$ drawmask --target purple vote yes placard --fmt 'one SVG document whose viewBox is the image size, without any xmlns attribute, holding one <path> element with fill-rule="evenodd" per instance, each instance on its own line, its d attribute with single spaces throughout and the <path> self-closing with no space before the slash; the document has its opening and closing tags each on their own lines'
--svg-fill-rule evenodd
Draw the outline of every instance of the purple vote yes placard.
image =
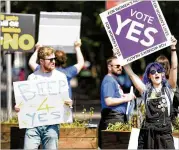
<svg viewBox="0 0 179 150">
<path fill-rule="evenodd" d="M 135 54 L 139 52 L 143 51 L 147 48 L 154 46 L 167 40 L 162 29 L 156 14 L 152 5 L 150 1 L 144 1 L 137 4 L 127 8 L 124 10 L 107 17 L 108 20 L 112 29 L 113 33 L 115 33 L 118 25 L 117 23 L 116 14 L 120 15 L 121 17 L 121 22 L 123 22 L 127 19 L 131 19 L 131 21 L 121 29 L 120 35 L 114 34 L 117 41 L 119 47 L 124 58 L 126 58 Z M 151 27 L 154 28 L 156 33 L 152 32 L 153 31 L 149 32 L 148 33 L 154 41 L 150 44 L 141 44 L 141 42 L 139 41 L 143 40 L 149 43 L 150 42 L 148 38 L 144 35 L 145 30 L 146 30 Z M 129 35 L 130 30 L 136 30 L 141 33 L 139 34 L 131 33 L 131 37 L 126 37 L 128 33 Z M 138 23 L 140 24 L 136 24 L 136 22 Z M 143 15 L 146 14 L 145 16 Z"/>
<path fill-rule="evenodd" d="M 169 39 L 171 35 L 162 13 L 160 9 L 157 1 L 146 1 L 134 0 L 130 2 L 126 2 L 115 7 L 101 14 L 100 15 L 106 30 L 113 46 L 113 50 L 116 48 L 118 52 L 118 56 L 122 66 L 124 65 L 138 59 L 143 57 L 170 45 L 170 41 Z"/>
</svg>

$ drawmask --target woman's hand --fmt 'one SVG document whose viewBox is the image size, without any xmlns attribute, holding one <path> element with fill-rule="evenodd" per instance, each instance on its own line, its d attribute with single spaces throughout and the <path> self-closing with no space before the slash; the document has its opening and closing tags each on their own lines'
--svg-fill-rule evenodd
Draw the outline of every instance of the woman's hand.
<svg viewBox="0 0 179 150">
<path fill-rule="evenodd" d="M 77 48 L 79 47 L 80 48 L 82 44 L 81 41 L 81 39 L 80 39 L 76 41 L 75 40 L 74 47 Z"/>
<path fill-rule="evenodd" d="M 176 38 L 172 35 L 171 40 L 172 45 L 171 43 L 171 49 L 176 49 L 176 46 L 177 42 Z"/>
</svg>

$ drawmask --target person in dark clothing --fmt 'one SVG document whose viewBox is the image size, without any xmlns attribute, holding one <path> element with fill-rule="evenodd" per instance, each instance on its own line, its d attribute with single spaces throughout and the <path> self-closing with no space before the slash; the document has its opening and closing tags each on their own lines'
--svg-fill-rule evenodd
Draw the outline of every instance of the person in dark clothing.
<svg viewBox="0 0 179 150">
<path fill-rule="evenodd" d="M 122 72 L 122 66 L 119 65 L 117 57 L 112 57 L 107 60 L 108 72 L 108 73 L 104 78 L 101 85 L 101 104 L 102 108 L 101 115 L 101 119 L 99 124 L 98 133 L 98 140 L 99 140 L 98 144 L 101 149 L 101 130 L 106 130 L 108 126 L 109 123 L 113 123 L 120 122 L 124 123 L 127 122 L 126 112 L 127 106 L 127 102 L 128 102 L 134 99 L 134 93 L 124 94 L 122 89 L 118 82 L 118 78 L 117 78 Z"/>
<path fill-rule="evenodd" d="M 177 54 L 176 49 L 177 51 L 176 47 L 177 41 L 173 35 L 172 38 L 171 43 L 172 41 L 172 43 L 170 47 L 171 49 L 171 65 L 170 67 L 170 63 L 167 57 L 163 55 L 159 55 L 161 56 L 157 57 L 156 62 L 160 63 L 162 66 L 163 64 L 163 66 L 165 70 L 165 74 L 167 79 L 170 84 L 175 84 L 175 80 L 172 75 L 173 74 L 173 70 L 175 70 L 177 66 L 176 66 L 175 62 L 176 63 L 175 59 L 177 58 Z M 177 85 L 177 89 L 176 89 L 173 101 L 173 105 L 172 112 L 173 110 L 172 117 L 172 122 L 174 123 L 178 113 L 179 113 L 179 88 Z"/>
<path fill-rule="evenodd" d="M 171 116 L 171 112 L 173 101 L 174 94 L 174 90 L 176 89 L 176 80 L 174 84 L 170 85 L 166 78 L 165 73 L 165 71 L 162 65 L 156 62 L 152 63 L 150 63 L 146 68 L 143 78 L 143 83 L 140 79 L 132 70 L 129 65 L 124 66 L 125 71 L 127 72 L 136 88 L 140 93 L 143 98 L 146 110 L 145 119 L 143 122 L 139 135 L 138 142 L 138 149 L 175 149 L 174 147 L 174 143 L 172 135 Z M 177 79 L 177 73 L 173 74 L 173 79 Z M 173 71 L 177 72 L 177 68 Z M 175 63 L 177 64 L 177 60 L 176 58 Z"/>
</svg>

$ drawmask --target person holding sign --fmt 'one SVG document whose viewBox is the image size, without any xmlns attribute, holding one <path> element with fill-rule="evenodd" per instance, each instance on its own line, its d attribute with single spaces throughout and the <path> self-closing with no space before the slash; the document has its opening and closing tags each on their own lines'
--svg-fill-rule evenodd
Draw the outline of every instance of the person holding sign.
<svg viewBox="0 0 179 150">
<path fill-rule="evenodd" d="M 156 63 L 157 62 L 163 65 L 163 66 L 165 70 L 166 77 L 168 81 L 171 85 L 174 84 L 176 79 L 172 78 L 174 77 L 171 75 L 175 73 L 175 69 L 177 69 L 177 64 L 174 63 L 177 63 L 176 58 L 177 60 L 177 56 L 176 47 L 177 41 L 175 37 L 173 35 L 171 41 L 172 42 L 171 49 L 171 66 L 170 68 L 170 63 L 167 57 L 163 55 L 161 55 L 156 59 Z M 179 98 L 177 97 L 177 93 L 179 93 L 179 92 L 176 91 L 179 91 L 178 86 L 177 87 L 177 88 L 175 92 L 175 95 L 173 101 L 174 105 L 173 106 L 173 110 L 172 121 L 174 121 L 176 116 L 177 116 L 177 113 L 179 113 L 178 106 L 179 108 Z"/>
<path fill-rule="evenodd" d="M 173 100 L 174 92 L 176 88 L 177 74 L 177 67 L 178 61 L 176 56 L 173 63 L 176 65 L 172 75 L 173 80 L 173 84 L 167 81 L 165 73 L 165 70 L 162 65 L 156 62 L 152 63 L 149 64 L 146 68 L 143 78 L 143 83 L 141 80 L 138 76 L 134 73 L 129 65 L 125 65 L 124 68 L 130 77 L 133 83 L 137 89 L 140 93 L 144 100 L 146 112 L 145 117 L 145 119 L 140 130 L 138 141 L 138 149 L 174 149 L 174 143 L 172 135 L 171 118 L 171 111 Z"/>
<path fill-rule="evenodd" d="M 84 65 L 84 59 L 81 50 L 81 44 L 82 46 L 81 40 L 76 40 L 78 41 L 75 41 L 74 45 L 77 57 L 77 63 L 75 65 L 64 68 L 66 65 L 67 57 L 64 51 L 58 50 L 55 51 L 56 63 L 56 69 L 59 71 L 63 72 L 67 77 L 69 88 L 69 94 L 71 98 L 72 96 L 72 92 L 70 84 L 70 80 L 78 74 L 81 70 Z M 34 71 L 40 69 L 40 68 L 39 64 L 36 63 L 37 59 L 37 55 L 39 47 L 42 45 L 38 44 L 36 45 L 36 49 L 34 53 L 31 57 L 29 61 L 29 65 L 32 70 Z"/>
<path fill-rule="evenodd" d="M 24 145 L 24 149 L 38 149 L 38 145 L 39 146 L 41 142 L 44 149 L 58 149 L 59 129 L 59 125 L 57 124 L 53 124 L 49 125 L 45 125 L 26 129 Z M 60 80 L 65 81 L 63 82 L 67 84 L 67 79 L 65 74 L 56 70 L 55 67 L 55 58 L 54 49 L 49 47 L 40 47 L 38 51 L 38 60 L 40 64 L 40 69 L 36 71 L 28 76 L 28 80 L 51 80 L 49 79 L 56 80 Z M 68 105 L 72 105 L 72 100 L 69 99 L 64 101 L 64 103 Z M 21 109 L 16 106 L 15 107 L 16 112 L 19 112 L 20 110 Z M 49 109 L 47 104 L 46 106 L 47 108 L 45 109 Z"/>
<path fill-rule="evenodd" d="M 101 130 L 106 130 L 109 123 L 113 123 L 120 122 L 124 123 L 127 122 L 126 112 L 127 108 L 127 103 L 135 98 L 134 94 L 131 90 L 131 93 L 127 94 L 124 94 L 122 89 L 118 82 L 117 77 L 118 76 L 122 73 L 122 66 L 119 65 L 117 57 L 112 57 L 107 60 L 108 73 L 104 78 L 101 85 L 101 104 L 102 108 L 101 115 L 101 119 L 99 124 L 98 133 L 99 146 L 101 149 Z"/>
</svg>

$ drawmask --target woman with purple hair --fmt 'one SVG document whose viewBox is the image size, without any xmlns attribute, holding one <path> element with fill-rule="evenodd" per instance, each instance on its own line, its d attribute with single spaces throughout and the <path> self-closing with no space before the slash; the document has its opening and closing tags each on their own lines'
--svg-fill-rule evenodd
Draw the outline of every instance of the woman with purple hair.
<svg viewBox="0 0 179 150">
<path fill-rule="evenodd" d="M 169 85 L 165 75 L 165 71 L 162 65 L 156 62 L 152 63 L 150 63 L 146 68 L 143 78 L 143 83 L 138 76 L 134 73 L 129 65 L 124 66 L 124 68 L 131 79 L 134 85 L 140 93 L 144 100 L 146 112 L 144 121 L 140 130 L 140 132 L 138 140 L 138 149 L 175 149 L 174 147 L 174 143 L 172 135 L 171 116 L 171 108 L 172 108 L 174 92 L 176 88 L 176 80 L 175 84 Z M 176 68 L 176 73 L 173 74 L 173 79 L 177 79 L 177 70 Z M 176 60 L 176 65 L 178 61 L 179 60 Z"/>
</svg>

